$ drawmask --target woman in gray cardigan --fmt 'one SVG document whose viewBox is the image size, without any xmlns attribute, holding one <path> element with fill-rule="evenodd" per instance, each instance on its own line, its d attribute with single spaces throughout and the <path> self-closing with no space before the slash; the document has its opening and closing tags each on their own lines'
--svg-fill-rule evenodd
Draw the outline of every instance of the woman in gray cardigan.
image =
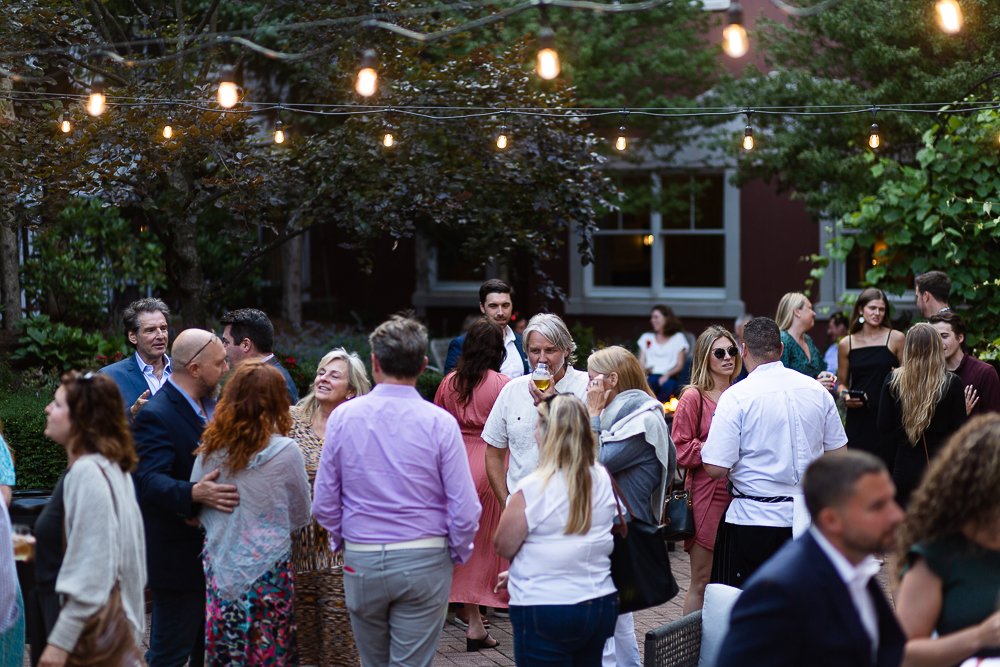
<svg viewBox="0 0 1000 667">
<path fill-rule="evenodd" d="M 621 494 L 637 519 L 649 524 L 658 525 L 667 481 L 672 479 L 676 466 L 676 452 L 667 427 L 662 406 L 649 388 L 643 369 L 633 354 L 621 346 L 611 346 L 593 353 L 588 360 L 589 381 L 587 396 L 587 405 L 593 428 L 599 439 L 598 461 L 612 474 Z M 625 667 L 637 667 L 641 664 L 635 638 L 634 623 L 631 613 L 619 615 L 614 637 L 605 648 L 604 663 Z"/>
<path fill-rule="evenodd" d="M 65 547 L 61 534 L 54 530 L 48 535 L 39 534 L 37 548 L 39 559 L 61 560 L 54 589 L 62 601 L 57 620 L 49 634 L 39 664 L 45 667 L 57 667 L 64 665 L 76 646 L 86 621 L 106 603 L 117 582 L 126 615 L 134 632 L 136 644 L 130 647 L 121 664 L 138 660 L 144 622 L 143 590 L 146 578 L 144 530 L 130 471 L 138 462 L 119 391 L 114 382 L 104 375 L 69 373 L 64 376 L 52 402 L 46 407 L 47 421 L 45 434 L 66 449 L 69 464 L 63 480 L 63 495 Z"/>
</svg>

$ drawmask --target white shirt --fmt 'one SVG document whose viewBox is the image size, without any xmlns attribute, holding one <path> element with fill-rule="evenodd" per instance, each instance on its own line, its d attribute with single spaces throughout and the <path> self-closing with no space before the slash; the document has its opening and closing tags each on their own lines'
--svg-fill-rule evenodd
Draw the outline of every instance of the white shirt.
<svg viewBox="0 0 1000 667">
<path fill-rule="evenodd" d="M 862 625 L 872 642 L 872 657 L 876 657 L 879 643 L 877 614 L 874 602 L 867 588 L 869 581 L 878 573 L 880 566 L 878 561 L 870 554 L 856 566 L 852 565 L 842 553 L 833 546 L 817 528 L 811 527 L 809 532 L 829 559 L 847 588 L 861 621 Z"/>
<path fill-rule="evenodd" d="M 169 356 L 164 355 L 164 368 L 161 377 L 157 378 L 154 372 L 154 367 L 143 360 L 137 351 L 135 354 L 136 362 L 142 373 L 145 379 L 152 396 L 156 394 L 173 372 Z"/>
<path fill-rule="evenodd" d="M 531 376 L 522 376 L 506 384 L 501 390 L 483 428 L 482 437 L 490 446 L 510 449 L 509 467 L 506 478 L 508 490 L 512 490 L 518 482 L 536 469 L 538 461 L 538 449 L 534 433 L 537 417 L 537 409 L 528 388 Z M 585 401 L 588 378 L 587 373 L 567 367 L 566 373 L 556 385 L 556 392 L 573 394 Z"/>
<path fill-rule="evenodd" d="M 515 343 L 515 334 L 509 326 L 505 326 L 504 331 L 504 346 L 506 355 L 500 367 L 499 372 L 513 379 L 524 375 L 524 363 Z"/>
<path fill-rule="evenodd" d="M 510 565 L 508 586 L 511 605 L 538 605 L 573 604 L 612 594 L 616 590 L 610 574 L 610 555 L 613 549 L 612 522 L 617 515 L 616 504 L 607 470 L 599 465 L 591 466 L 591 527 L 586 534 L 565 535 L 569 506 L 565 477 L 558 471 L 545 482 L 536 471 L 519 482 L 518 489 L 524 493 L 528 535 Z"/>
<path fill-rule="evenodd" d="M 652 369 L 651 374 L 663 374 L 670 370 L 676 365 L 680 352 L 686 352 L 690 349 L 687 340 L 682 332 L 677 332 L 662 343 L 657 343 L 655 333 L 645 333 L 638 340 L 638 349 L 645 352 L 645 366 Z"/>
<path fill-rule="evenodd" d="M 759 365 L 746 378 L 723 393 L 718 403 L 702 453 L 703 463 L 730 469 L 729 478 L 738 493 L 757 497 L 801 496 L 801 478 L 809 464 L 824 453 L 847 445 L 847 438 L 835 403 L 830 393 L 814 379 L 783 366 L 780 361 Z M 726 522 L 738 525 L 789 527 L 793 524 L 793 502 L 765 503 L 746 499 L 734 498 L 726 514 Z"/>
</svg>

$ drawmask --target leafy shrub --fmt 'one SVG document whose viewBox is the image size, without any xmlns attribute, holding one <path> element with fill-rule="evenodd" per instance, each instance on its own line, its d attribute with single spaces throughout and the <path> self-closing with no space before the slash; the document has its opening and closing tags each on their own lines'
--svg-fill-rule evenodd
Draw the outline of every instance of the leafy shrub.
<svg viewBox="0 0 1000 667">
<path fill-rule="evenodd" d="M 0 396 L 0 420 L 3 426 L 4 436 L 14 455 L 18 488 L 52 488 L 60 473 L 65 469 L 67 461 L 64 449 L 44 435 L 46 419 L 44 408 L 52 399 L 52 392 L 45 389 L 28 389 L 15 392 L 4 391 Z"/>
<path fill-rule="evenodd" d="M 417 390 L 425 400 L 433 401 L 435 395 L 439 385 L 442 381 L 444 376 L 440 373 L 431 370 L 427 370 L 418 377 L 416 388 Z"/>
<path fill-rule="evenodd" d="M 17 348 L 10 356 L 11 360 L 26 366 L 35 366 L 47 371 L 57 373 L 74 368 L 79 369 L 93 368 L 99 365 L 99 357 L 105 359 L 114 358 L 122 353 L 123 343 L 119 340 L 109 340 L 99 333 L 86 333 L 82 329 L 53 321 L 46 315 L 38 315 L 24 320 Z"/>
</svg>

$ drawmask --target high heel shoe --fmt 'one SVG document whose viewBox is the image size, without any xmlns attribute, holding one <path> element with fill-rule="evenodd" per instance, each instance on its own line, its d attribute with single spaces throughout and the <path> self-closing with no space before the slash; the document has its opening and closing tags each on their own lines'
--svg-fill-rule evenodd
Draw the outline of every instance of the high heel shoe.
<svg viewBox="0 0 1000 667">
<path fill-rule="evenodd" d="M 479 639 L 467 638 L 466 641 L 467 642 L 466 649 L 467 652 L 476 652 L 484 648 L 498 648 L 499 642 L 487 633 L 486 637 Z"/>
</svg>

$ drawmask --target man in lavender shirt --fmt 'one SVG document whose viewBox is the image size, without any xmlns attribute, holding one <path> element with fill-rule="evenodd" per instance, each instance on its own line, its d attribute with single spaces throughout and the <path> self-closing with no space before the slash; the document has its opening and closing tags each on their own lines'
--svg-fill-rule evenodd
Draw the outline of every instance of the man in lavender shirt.
<svg viewBox="0 0 1000 667">
<path fill-rule="evenodd" d="M 415 389 L 416 379 L 426 367 L 427 333 L 425 327 L 413 319 L 396 316 L 381 324 L 369 337 L 375 387 L 372 392 L 340 405 L 330 416 L 314 493 L 313 517 L 329 531 L 332 550 L 344 549 L 344 581 L 346 601 L 358 649 L 365 667 L 429 667 L 434 657 L 446 611 L 454 566 L 470 558 L 481 510 L 457 421 L 447 412 L 422 398 Z"/>
</svg>

